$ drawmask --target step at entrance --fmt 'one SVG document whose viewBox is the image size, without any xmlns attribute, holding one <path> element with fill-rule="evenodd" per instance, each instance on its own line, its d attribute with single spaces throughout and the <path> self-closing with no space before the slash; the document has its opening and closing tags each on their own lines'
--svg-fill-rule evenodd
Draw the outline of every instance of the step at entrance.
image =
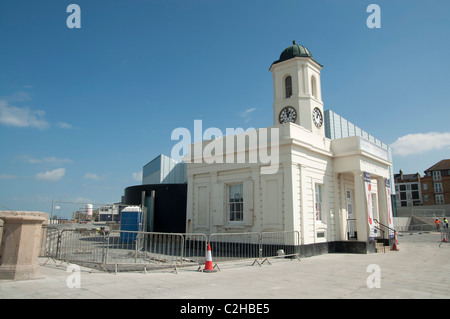
<svg viewBox="0 0 450 319">
<path fill-rule="evenodd" d="M 385 244 L 387 243 L 383 240 L 377 240 L 375 244 L 376 252 L 377 253 L 385 253 L 390 251 L 390 246 Z"/>
</svg>

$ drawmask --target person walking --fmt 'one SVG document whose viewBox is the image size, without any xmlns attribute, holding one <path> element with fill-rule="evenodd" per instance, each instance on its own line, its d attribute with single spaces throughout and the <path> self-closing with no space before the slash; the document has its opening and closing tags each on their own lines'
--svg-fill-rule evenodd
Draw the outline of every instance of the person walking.
<svg viewBox="0 0 450 319">
<path fill-rule="evenodd" d="M 441 222 L 440 222 L 438 218 L 436 218 L 435 221 L 436 230 L 439 230 L 441 228 L 439 227 Z"/>
</svg>

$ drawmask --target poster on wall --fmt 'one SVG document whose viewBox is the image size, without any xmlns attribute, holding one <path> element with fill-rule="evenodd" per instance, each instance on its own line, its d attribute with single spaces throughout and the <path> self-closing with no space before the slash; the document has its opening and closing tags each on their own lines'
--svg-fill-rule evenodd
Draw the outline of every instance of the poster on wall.
<svg viewBox="0 0 450 319">
<path fill-rule="evenodd" d="M 394 232 L 393 215 L 391 201 L 391 196 L 390 181 L 389 179 L 385 179 L 385 185 L 386 197 L 388 214 L 389 232 L 389 237 L 392 238 L 394 237 Z"/>
<path fill-rule="evenodd" d="M 373 240 L 375 236 L 375 233 L 373 215 L 372 203 L 371 188 L 372 188 L 371 183 L 370 175 L 368 172 L 364 172 L 365 196 L 366 195 L 366 205 L 368 216 L 369 236 L 369 240 Z"/>
</svg>

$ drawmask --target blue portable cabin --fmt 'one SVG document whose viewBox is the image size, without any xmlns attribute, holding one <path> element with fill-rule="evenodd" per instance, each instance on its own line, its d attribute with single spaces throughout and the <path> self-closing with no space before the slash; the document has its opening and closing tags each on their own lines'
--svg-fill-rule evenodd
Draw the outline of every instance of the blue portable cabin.
<svg viewBox="0 0 450 319">
<path fill-rule="evenodd" d="M 142 212 L 141 207 L 137 206 L 130 206 L 122 210 L 121 217 L 121 222 L 120 231 L 121 229 L 120 238 L 120 243 L 134 243 L 137 236 L 137 232 L 142 230 Z"/>
</svg>

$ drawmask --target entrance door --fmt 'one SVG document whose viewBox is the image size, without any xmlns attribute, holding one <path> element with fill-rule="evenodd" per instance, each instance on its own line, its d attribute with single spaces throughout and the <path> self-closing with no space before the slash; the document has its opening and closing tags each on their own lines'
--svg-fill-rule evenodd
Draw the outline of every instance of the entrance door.
<svg viewBox="0 0 450 319">
<path fill-rule="evenodd" d="M 354 189 L 346 186 L 345 191 L 345 203 L 347 211 L 347 231 L 348 239 L 356 239 L 356 217 L 354 211 Z"/>
</svg>

